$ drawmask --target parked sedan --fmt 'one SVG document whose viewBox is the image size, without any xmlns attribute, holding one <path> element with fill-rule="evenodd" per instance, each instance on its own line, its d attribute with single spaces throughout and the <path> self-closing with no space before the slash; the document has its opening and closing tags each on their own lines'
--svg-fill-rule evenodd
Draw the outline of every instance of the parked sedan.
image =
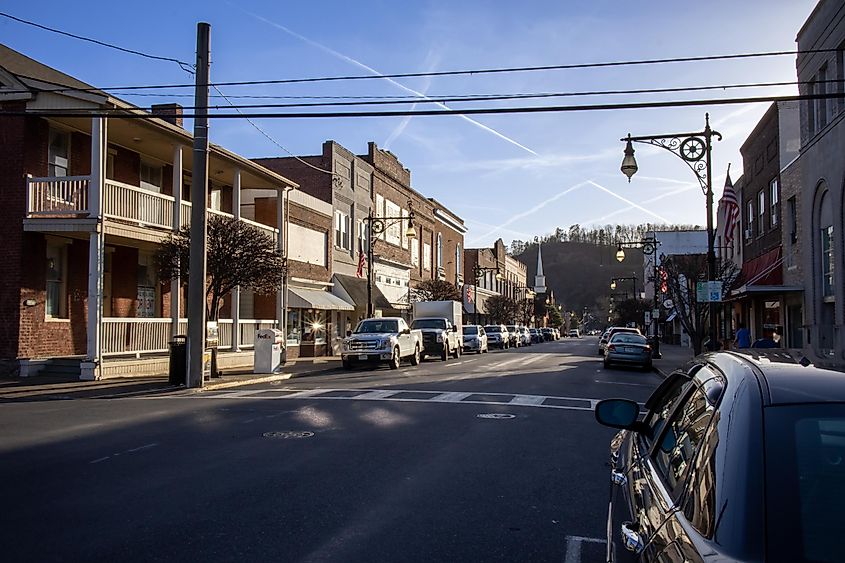
<svg viewBox="0 0 845 563">
<path fill-rule="evenodd" d="M 552 341 L 554 338 L 553 330 L 548 327 L 544 327 L 540 329 L 542 336 L 543 334 L 544 341 Z"/>
<path fill-rule="evenodd" d="M 613 335 L 618 332 L 626 332 L 638 334 L 641 334 L 638 328 L 634 328 L 626 327 L 609 327 L 605 332 L 599 340 L 598 355 L 602 356 L 604 355 L 606 346 L 608 342 Z"/>
<path fill-rule="evenodd" d="M 845 500 L 845 379 L 841 373 L 816 368 L 782 350 L 750 352 L 717 352 L 701 355 L 685 368 L 671 373 L 645 403 L 646 416 L 641 419 L 640 404 L 627 399 L 607 399 L 596 404 L 595 415 L 600 423 L 620 430 L 610 442 L 611 489 L 607 527 L 607 561 L 688 562 L 714 561 L 821 562 L 842 561 L 841 523 L 839 517 Z"/>
<path fill-rule="evenodd" d="M 467 352 L 475 351 L 479 354 L 489 352 L 488 339 L 486 332 L 483 326 L 477 325 L 465 325 L 462 327 L 463 341 L 463 349 Z"/>
<path fill-rule="evenodd" d="M 515 347 L 520 347 L 522 344 L 522 339 L 518 328 L 514 325 L 507 325 L 507 329 L 509 333 L 510 337 L 510 346 Z"/>
<path fill-rule="evenodd" d="M 523 326 L 518 327 L 519 333 L 521 337 L 521 346 L 531 346 L 532 342 L 531 336 L 530 332 L 527 327 Z"/>
<path fill-rule="evenodd" d="M 535 328 L 529 329 L 531 337 L 532 343 L 541 343 L 545 340 L 542 334 L 539 330 Z"/>
<path fill-rule="evenodd" d="M 627 332 L 616 332 L 610 339 L 606 347 L 603 363 L 605 368 L 609 367 L 613 364 L 622 364 L 640 367 L 644 369 L 651 369 L 652 365 L 652 350 L 645 337 L 641 335 Z"/>
</svg>

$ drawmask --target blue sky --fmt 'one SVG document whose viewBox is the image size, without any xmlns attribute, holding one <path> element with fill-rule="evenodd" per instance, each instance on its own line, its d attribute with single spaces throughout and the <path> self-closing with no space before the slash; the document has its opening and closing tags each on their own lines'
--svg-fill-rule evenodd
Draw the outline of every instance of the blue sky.
<svg viewBox="0 0 845 563">
<path fill-rule="evenodd" d="M 547 65 L 756 52 L 794 49 L 796 33 L 813 8 L 816 0 L 721 0 L 683 4 L 665 1 L 427 1 L 300 2 L 240 0 L 236 2 L 165 2 L 151 0 L 129 9 L 92 2 L 16 4 L 1 9 L 19 17 L 144 52 L 194 61 L 196 21 L 211 22 L 212 81 L 229 81 Z M 361 155 L 371 140 L 395 153 L 412 174 L 413 187 L 447 205 L 467 222 L 466 247 L 488 245 L 497 238 L 526 240 L 572 224 L 663 222 L 705 224 L 704 198 L 694 177 L 681 160 L 660 149 L 638 146 L 639 172 L 630 184 L 620 171 L 624 134 L 645 135 L 701 130 L 706 110 L 724 139 L 714 145 L 714 186 L 719 197 L 729 161 L 734 180 L 741 172 L 740 146 L 767 108 L 767 104 L 749 105 L 506 115 L 287 120 L 258 120 L 258 124 L 294 155 L 318 154 L 324 140 L 332 139 Z M 221 88 L 226 95 L 360 96 L 493 94 L 677 87 L 795 80 L 795 57 L 783 56 L 757 59 L 509 74 Z M 0 42 L 98 87 L 192 82 L 190 77 L 175 64 L 139 58 L 73 40 L 0 18 Z M 285 154 L 243 120 L 216 120 L 211 125 L 211 140 L 250 158 Z M 708 93 L 597 96 L 546 101 L 486 102 L 489 106 L 648 101 L 797 93 L 795 86 Z M 175 100 L 191 106 L 193 99 L 120 96 L 139 105 Z"/>
</svg>

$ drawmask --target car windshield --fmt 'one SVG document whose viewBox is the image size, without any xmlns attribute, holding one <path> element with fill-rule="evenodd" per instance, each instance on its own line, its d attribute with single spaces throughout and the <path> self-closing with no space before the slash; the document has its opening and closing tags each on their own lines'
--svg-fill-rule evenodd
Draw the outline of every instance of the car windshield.
<svg viewBox="0 0 845 563">
<path fill-rule="evenodd" d="M 845 404 L 806 404 L 769 407 L 765 409 L 766 497 L 768 552 L 771 561 L 799 561 L 830 562 L 842 560 L 840 514 L 845 501 Z"/>
<path fill-rule="evenodd" d="M 378 320 L 374 319 L 372 320 L 367 320 L 360 322 L 355 331 L 356 334 L 375 333 L 394 333 L 398 332 L 398 320 Z"/>
<path fill-rule="evenodd" d="M 640 335 L 631 333 L 617 333 L 612 337 L 610 341 L 611 343 L 638 344 L 644 345 L 647 343 L 646 338 Z"/>
<path fill-rule="evenodd" d="M 412 324 L 412 328 L 417 329 L 446 329 L 446 323 L 445 319 L 420 319 L 418 320 L 414 320 Z"/>
<path fill-rule="evenodd" d="M 463 334 L 466 335 L 474 335 L 478 334 L 478 330 L 476 326 L 464 326 L 462 330 Z"/>
<path fill-rule="evenodd" d="M 489 333 L 497 333 L 501 332 L 501 330 L 499 326 L 485 326 L 485 331 Z"/>
</svg>

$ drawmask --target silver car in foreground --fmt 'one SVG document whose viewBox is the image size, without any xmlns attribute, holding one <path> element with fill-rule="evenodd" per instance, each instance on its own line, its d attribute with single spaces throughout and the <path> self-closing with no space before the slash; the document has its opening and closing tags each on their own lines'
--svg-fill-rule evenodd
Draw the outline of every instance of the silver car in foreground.
<svg viewBox="0 0 845 563">
<path fill-rule="evenodd" d="M 484 353 L 489 352 L 488 339 L 486 332 L 483 326 L 477 325 L 465 325 L 462 327 L 463 343 L 463 348 L 465 352 L 469 352 Z"/>
<path fill-rule="evenodd" d="M 639 334 L 627 332 L 616 332 L 610 339 L 606 347 L 604 357 L 604 367 L 607 368 L 612 364 L 622 364 L 642 367 L 643 369 L 650 370 L 652 366 L 652 350 L 645 337 Z"/>
</svg>

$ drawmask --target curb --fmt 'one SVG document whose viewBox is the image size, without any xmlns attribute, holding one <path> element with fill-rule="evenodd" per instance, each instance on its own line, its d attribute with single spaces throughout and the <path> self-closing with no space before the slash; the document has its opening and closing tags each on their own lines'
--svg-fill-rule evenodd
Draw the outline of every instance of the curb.
<svg viewBox="0 0 845 563">
<path fill-rule="evenodd" d="M 290 379 L 294 375 L 291 373 L 284 373 L 252 378 L 247 380 L 235 381 L 210 382 L 193 391 L 198 393 L 206 391 L 245 386 L 250 385 L 261 384 Z"/>
</svg>

